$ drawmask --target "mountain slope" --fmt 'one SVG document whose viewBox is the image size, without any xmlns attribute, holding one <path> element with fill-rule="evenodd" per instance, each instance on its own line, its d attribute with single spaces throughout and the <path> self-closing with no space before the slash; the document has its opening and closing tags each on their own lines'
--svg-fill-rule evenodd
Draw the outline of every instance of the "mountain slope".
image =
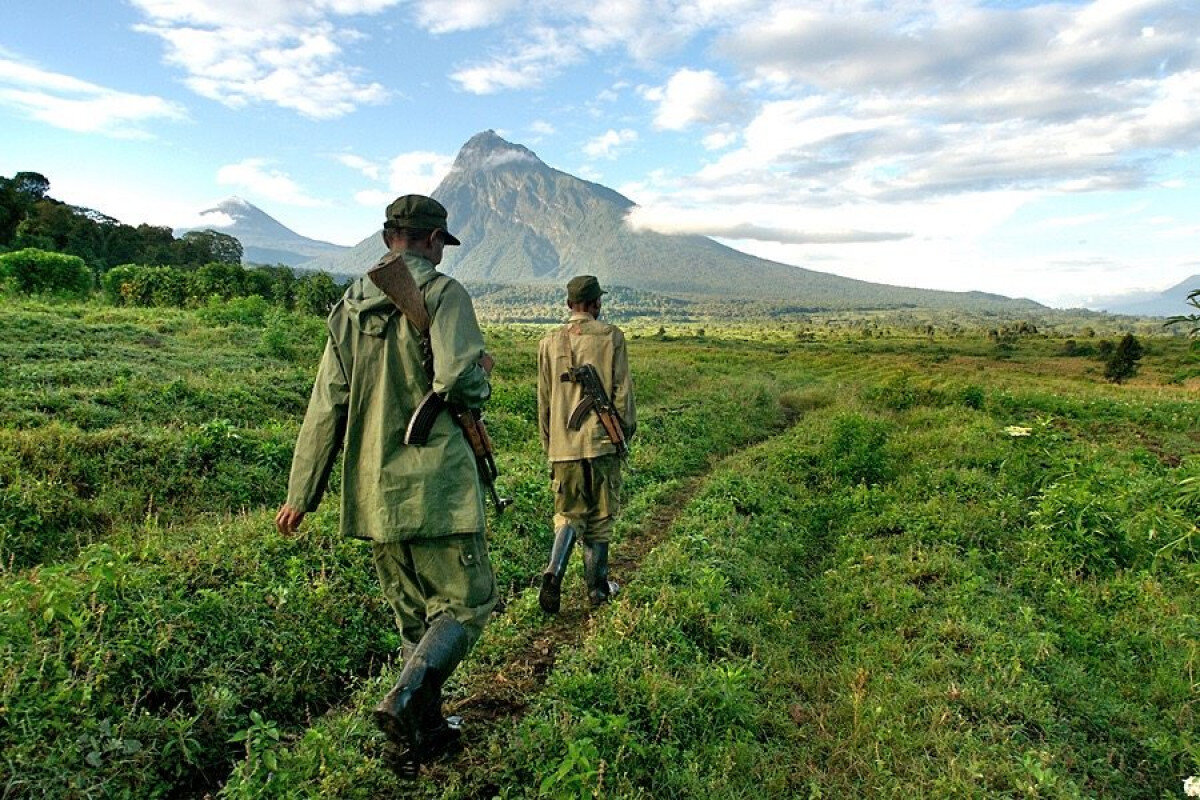
<svg viewBox="0 0 1200 800">
<path fill-rule="evenodd" d="M 1156 294 L 1150 293 L 1137 293 L 1132 295 L 1118 296 L 1099 299 L 1094 307 L 1113 313 L 1143 316 L 1171 316 L 1195 313 L 1196 309 L 1185 302 L 1190 291 L 1200 289 L 1200 275 L 1194 275 L 1181 282 Z"/>
<path fill-rule="evenodd" d="M 628 229 L 624 220 L 633 202 L 615 191 L 549 167 L 528 149 L 487 131 L 472 137 L 461 149 L 449 174 L 432 194 L 448 208 L 451 231 L 463 242 L 460 248 L 447 248 L 443 270 L 466 283 L 563 283 L 575 274 L 596 274 L 603 283 L 676 295 L 766 298 L 800 302 L 810 307 L 851 308 L 903 306 L 1038 309 L 1036 303 L 977 292 L 940 292 L 875 284 L 768 261 L 738 251 L 701 236 L 668 235 Z M 385 251 L 380 236 L 374 232 L 350 251 L 303 264 L 304 268 L 359 275 Z"/>
<path fill-rule="evenodd" d="M 342 246 L 301 236 L 279 222 L 254 205 L 237 197 L 232 197 L 201 213 L 202 225 L 195 228 L 178 230 L 175 235 L 181 235 L 189 230 L 212 230 L 233 236 L 241 242 L 244 251 L 243 262 L 248 263 L 299 265 L 316 257 L 334 255 L 349 249 Z"/>
</svg>

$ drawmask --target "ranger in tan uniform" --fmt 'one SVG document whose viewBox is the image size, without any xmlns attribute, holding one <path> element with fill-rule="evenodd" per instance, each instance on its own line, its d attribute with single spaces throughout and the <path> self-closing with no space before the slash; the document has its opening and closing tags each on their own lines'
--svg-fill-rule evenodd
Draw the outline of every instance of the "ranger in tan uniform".
<svg viewBox="0 0 1200 800">
<path fill-rule="evenodd" d="M 555 499 L 555 538 L 549 562 L 543 575 L 538 601 L 546 613 L 559 612 L 562 581 L 573 545 L 580 539 L 584 558 L 585 580 L 590 602 L 597 606 L 617 591 L 617 585 L 608 578 L 609 537 L 620 504 L 621 462 L 618 447 L 595 411 L 589 412 L 575 430 L 567 423 L 584 398 L 582 385 L 567 378 L 571 369 L 590 364 L 594 366 L 605 391 L 619 417 L 618 423 L 626 440 L 634 434 L 636 423 L 633 388 L 629 370 L 624 335 L 618 327 L 598 321 L 604 292 L 594 276 L 576 276 L 567 285 L 567 304 L 572 313 L 564 326 L 546 335 L 538 345 L 538 407 L 541 441 L 550 463 Z"/>
<path fill-rule="evenodd" d="M 446 229 L 446 210 L 432 198 L 407 194 L 389 205 L 382 235 L 391 255 L 400 253 L 428 309 L 432 378 L 423 362 L 423 335 L 366 275 L 353 282 L 327 318 L 329 335 L 294 454 L 287 499 L 275 519 L 280 532 L 291 535 L 307 512 L 317 509 L 339 450 L 345 450 L 341 500 L 341 533 L 371 541 L 377 575 L 402 633 L 404 667 L 397 683 L 375 710 L 375 720 L 389 738 L 392 766 L 405 777 L 415 777 L 421 763 L 447 748 L 458 736 L 441 713 L 441 686 L 477 640 L 498 598 L 486 543 L 483 491 L 472 450 L 448 412 L 439 414 L 423 447 L 404 445 L 406 424 L 430 388 L 448 402 L 477 409 L 490 397 L 491 356 L 487 355 L 470 298 L 458 282 L 436 271 L 445 245 L 460 244 Z"/>
</svg>

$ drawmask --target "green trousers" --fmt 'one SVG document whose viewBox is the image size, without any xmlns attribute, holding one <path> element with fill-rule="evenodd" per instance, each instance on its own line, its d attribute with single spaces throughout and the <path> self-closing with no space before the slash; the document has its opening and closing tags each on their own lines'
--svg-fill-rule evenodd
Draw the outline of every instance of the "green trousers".
<svg viewBox="0 0 1200 800">
<path fill-rule="evenodd" d="M 570 523 L 584 543 L 609 542 L 614 520 L 620 509 L 621 460 L 615 453 L 590 459 L 552 462 L 552 485 L 555 497 L 554 528 Z"/>
<path fill-rule="evenodd" d="M 373 558 L 384 596 L 392 607 L 405 642 L 415 646 L 424 634 L 429 622 L 442 612 L 448 613 L 466 628 L 470 647 L 478 639 L 498 598 L 484 533 L 397 542 L 373 544 Z"/>
</svg>

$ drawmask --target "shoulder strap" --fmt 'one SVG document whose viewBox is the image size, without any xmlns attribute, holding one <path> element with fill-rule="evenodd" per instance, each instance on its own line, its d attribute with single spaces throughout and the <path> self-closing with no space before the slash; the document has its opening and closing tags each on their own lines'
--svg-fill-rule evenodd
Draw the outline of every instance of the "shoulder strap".
<svg viewBox="0 0 1200 800">
<path fill-rule="evenodd" d="M 569 363 L 571 367 L 575 367 L 573 349 L 570 342 L 570 330 L 572 323 L 567 323 L 560 328 L 557 337 L 557 343 L 559 350 L 559 357 L 565 359 Z"/>
</svg>

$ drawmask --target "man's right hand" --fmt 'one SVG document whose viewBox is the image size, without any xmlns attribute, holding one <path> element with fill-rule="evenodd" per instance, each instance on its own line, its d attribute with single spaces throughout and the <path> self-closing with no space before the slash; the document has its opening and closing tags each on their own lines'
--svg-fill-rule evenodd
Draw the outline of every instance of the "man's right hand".
<svg viewBox="0 0 1200 800">
<path fill-rule="evenodd" d="M 490 376 L 494 366 L 494 360 L 492 356 L 485 351 L 478 361 L 479 366 L 483 368 L 486 373 Z"/>
<path fill-rule="evenodd" d="M 285 503 L 278 511 L 275 518 L 275 522 L 277 529 L 282 535 L 289 536 L 295 533 L 307 512 L 294 509 Z"/>
</svg>

